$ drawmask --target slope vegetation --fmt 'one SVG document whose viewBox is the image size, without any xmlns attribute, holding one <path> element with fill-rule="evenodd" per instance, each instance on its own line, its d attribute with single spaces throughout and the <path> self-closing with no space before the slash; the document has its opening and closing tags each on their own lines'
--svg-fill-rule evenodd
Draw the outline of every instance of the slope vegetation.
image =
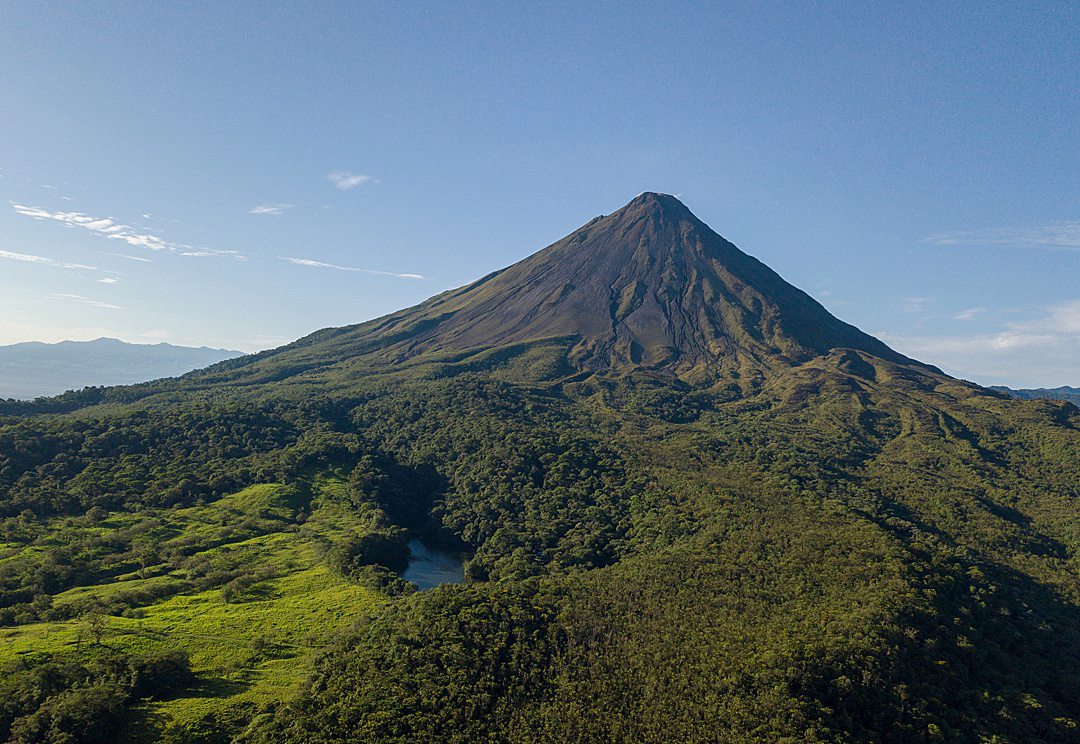
<svg viewBox="0 0 1080 744">
<path fill-rule="evenodd" d="M 120 679 L 99 657 L 126 647 L 105 635 L 71 646 L 74 627 L 122 629 L 135 619 L 173 629 L 155 648 L 187 653 L 194 679 L 179 699 L 203 700 L 197 710 L 131 686 L 112 732 L 180 741 L 1057 742 L 1080 739 L 1080 511 L 1080 410 L 1065 401 L 1014 401 L 905 358 L 845 323 L 704 226 L 672 197 L 648 193 L 521 263 L 408 310 L 359 326 L 321 331 L 282 349 L 222 364 L 175 381 L 95 391 L 6 408 L 0 425 L 1 611 L 15 660 L 9 676 L 21 690 L 57 664 L 84 668 L 83 682 L 20 697 L 0 721 L 17 741 L 30 741 L 69 699 Z M 404 537 L 417 535 L 467 552 L 467 583 L 414 593 L 392 574 Z M 241 657 L 226 675 L 183 638 L 202 622 Z M 255 644 L 247 603 L 284 628 L 311 628 Z M 215 697 L 199 691 L 239 682 Z"/>
</svg>

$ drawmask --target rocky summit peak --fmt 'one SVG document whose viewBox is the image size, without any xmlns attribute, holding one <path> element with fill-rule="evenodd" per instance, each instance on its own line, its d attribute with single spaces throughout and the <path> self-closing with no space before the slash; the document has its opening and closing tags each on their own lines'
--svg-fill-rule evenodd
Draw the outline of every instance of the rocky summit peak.
<svg viewBox="0 0 1080 744">
<path fill-rule="evenodd" d="M 621 211 L 632 210 L 649 210 L 675 216 L 693 216 L 688 208 L 675 196 L 660 192 L 652 192 L 646 191 L 633 198 Z"/>
<path fill-rule="evenodd" d="M 682 202 L 672 195 L 653 192 L 643 192 L 617 211 L 603 218 L 609 226 L 628 228 L 634 225 L 639 225 L 644 228 L 655 230 L 665 225 L 672 226 L 685 222 L 694 227 L 698 225 L 705 227 Z"/>
</svg>

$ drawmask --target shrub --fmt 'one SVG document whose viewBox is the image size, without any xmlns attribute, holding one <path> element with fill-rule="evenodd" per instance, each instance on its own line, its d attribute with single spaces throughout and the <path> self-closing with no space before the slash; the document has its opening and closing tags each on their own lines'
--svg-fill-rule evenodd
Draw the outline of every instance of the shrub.
<svg viewBox="0 0 1080 744">
<path fill-rule="evenodd" d="M 392 526 L 379 528 L 364 534 L 351 534 L 331 550 L 328 557 L 331 568 L 345 577 L 352 577 L 365 566 L 380 566 L 394 572 L 403 571 L 407 566 L 410 553 L 408 546 L 407 532 L 399 527 Z"/>
</svg>

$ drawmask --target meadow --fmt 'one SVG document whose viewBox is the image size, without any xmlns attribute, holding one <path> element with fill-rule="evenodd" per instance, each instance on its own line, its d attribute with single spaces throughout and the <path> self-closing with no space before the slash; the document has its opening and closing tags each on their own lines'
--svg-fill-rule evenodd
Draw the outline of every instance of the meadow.
<svg viewBox="0 0 1080 744">
<path fill-rule="evenodd" d="M 364 528 L 360 514 L 344 505 L 342 481 L 318 477 L 303 487 L 266 484 L 252 486 L 211 503 L 173 510 L 150 509 L 134 513 L 111 513 L 94 523 L 66 518 L 45 519 L 34 532 L 33 546 L 26 549 L 42 554 L 77 537 L 140 534 L 157 543 L 159 556 L 179 551 L 184 557 L 179 567 L 166 562 L 146 564 L 88 584 L 73 587 L 53 596 L 51 615 L 69 617 L 0 628 L 0 666 L 13 670 L 42 655 L 69 662 L 89 662 L 106 655 L 180 651 L 187 655 L 196 682 L 175 696 L 136 705 L 118 739 L 148 742 L 234 717 L 249 719 L 264 706 L 293 697 L 309 671 L 315 654 L 335 631 L 350 626 L 361 612 L 380 600 L 379 593 L 332 574 L 324 559 L 328 547 L 348 532 Z M 205 574 L 229 580 L 204 588 L 193 582 L 201 566 Z M 3 546 L 6 562 L 29 557 L 10 541 Z"/>
</svg>

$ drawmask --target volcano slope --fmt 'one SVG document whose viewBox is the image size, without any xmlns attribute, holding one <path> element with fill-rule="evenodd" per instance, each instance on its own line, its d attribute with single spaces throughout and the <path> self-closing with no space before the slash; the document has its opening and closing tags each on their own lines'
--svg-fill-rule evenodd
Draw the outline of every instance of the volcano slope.
<svg viewBox="0 0 1080 744">
<path fill-rule="evenodd" d="M 3 535 L 1 632 L 27 652 L 9 664 L 0 728 L 21 742 L 70 728 L 74 705 L 113 738 L 261 742 L 672 742 L 1080 742 L 1079 409 L 1065 402 L 1012 400 L 905 357 L 846 323 L 712 231 L 671 196 L 647 193 L 517 264 L 404 311 L 360 325 L 320 331 L 290 345 L 167 381 L 4 405 L 0 441 Z M 255 608 L 218 626 L 251 652 L 230 672 L 190 658 L 195 680 L 172 697 L 201 702 L 187 719 L 113 669 L 121 631 L 179 603 L 199 600 L 206 607 Z M 388 569 L 407 534 L 467 550 L 467 583 L 412 593 Z M 246 625 L 271 612 L 274 625 L 309 625 L 304 643 L 260 636 Z M 154 641 L 156 653 L 185 648 L 185 625 L 173 621 Z M 87 705 L 88 691 L 119 687 L 123 706 Z M 31 684 L 56 668 L 81 669 L 72 683 Z M 81 622 L 98 642 L 51 644 Z M 317 578 L 327 593 L 291 601 Z"/>
</svg>

